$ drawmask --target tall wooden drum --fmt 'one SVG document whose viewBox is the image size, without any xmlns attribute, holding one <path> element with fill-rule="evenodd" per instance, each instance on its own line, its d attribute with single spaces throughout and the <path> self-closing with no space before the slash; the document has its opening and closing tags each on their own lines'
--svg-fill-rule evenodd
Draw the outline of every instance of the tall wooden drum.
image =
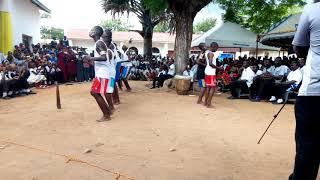
<svg viewBox="0 0 320 180">
<path fill-rule="evenodd" d="M 176 91 L 178 95 L 188 95 L 189 90 L 191 82 L 191 77 L 187 76 L 182 76 L 176 75 L 174 79 L 175 79 L 176 83 Z"/>
</svg>

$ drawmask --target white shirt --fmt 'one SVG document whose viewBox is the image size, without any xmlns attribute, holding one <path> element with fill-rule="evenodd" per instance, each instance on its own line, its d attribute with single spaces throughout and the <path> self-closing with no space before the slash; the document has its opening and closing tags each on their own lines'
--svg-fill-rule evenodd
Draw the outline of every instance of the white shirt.
<svg viewBox="0 0 320 180">
<path fill-rule="evenodd" d="M 295 84 L 298 85 L 299 85 L 302 79 L 302 74 L 300 68 L 296 69 L 298 70 L 292 71 L 288 74 L 287 79 L 289 81 L 295 81 Z"/>
<path fill-rule="evenodd" d="M 214 53 L 212 52 L 208 50 L 207 50 L 205 54 L 206 62 L 207 64 L 205 70 L 205 75 L 216 75 L 216 68 L 211 67 L 210 64 L 208 56 L 210 53 Z M 216 61 L 213 57 L 212 62 L 213 63 L 211 64 L 216 65 Z"/>
<path fill-rule="evenodd" d="M 246 80 L 246 83 L 249 88 L 250 88 L 253 82 L 253 78 L 255 77 L 255 73 L 252 71 L 251 67 L 247 67 L 246 69 L 243 69 L 242 74 L 240 78 L 240 80 Z"/>
<path fill-rule="evenodd" d="M 174 76 L 175 74 L 175 65 L 173 64 L 172 63 L 169 67 L 168 73 L 169 75 Z"/>
<path fill-rule="evenodd" d="M 263 73 L 267 73 L 268 72 L 272 74 L 274 74 L 275 68 L 276 67 L 272 66 L 268 68 L 264 68 L 263 71 Z"/>
<path fill-rule="evenodd" d="M 255 73 L 255 76 L 258 76 L 263 74 L 263 71 L 259 70 Z"/>
<path fill-rule="evenodd" d="M 107 61 L 96 61 L 94 62 L 95 74 L 96 77 L 101 78 L 109 79 L 110 78 L 109 71 L 111 64 L 109 60 L 109 57 L 107 53 L 106 58 L 107 56 Z M 96 48 L 99 41 L 104 42 L 100 40 L 99 40 L 95 43 L 94 50 L 94 56 L 96 57 L 100 57 L 101 55 L 101 54 L 97 52 Z M 106 53 L 105 51 L 104 53 Z"/>
<path fill-rule="evenodd" d="M 275 68 L 274 73 L 273 71 L 273 76 L 283 76 L 287 75 L 290 71 L 290 70 L 287 66 L 283 65 L 280 66 Z"/>
<path fill-rule="evenodd" d="M 292 44 L 296 46 L 310 47 L 307 58 L 305 67 L 303 71 L 304 72 L 303 77 L 303 81 L 301 86 L 299 90 L 299 96 L 320 96 L 320 18 L 319 14 L 320 4 L 319 2 L 317 3 L 313 3 L 305 6 L 304 10 L 300 17 L 299 24 Z"/>
</svg>

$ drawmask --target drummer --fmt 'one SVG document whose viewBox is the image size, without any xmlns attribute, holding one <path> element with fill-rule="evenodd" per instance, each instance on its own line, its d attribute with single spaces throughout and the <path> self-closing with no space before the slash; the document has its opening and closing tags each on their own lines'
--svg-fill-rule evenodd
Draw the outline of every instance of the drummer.
<svg viewBox="0 0 320 180">
<path fill-rule="evenodd" d="M 169 73 L 165 74 L 159 76 L 158 87 L 163 87 L 163 84 L 165 80 L 173 78 L 175 74 L 175 67 L 174 60 L 172 59 L 170 59 L 168 65 L 168 72 Z"/>
</svg>

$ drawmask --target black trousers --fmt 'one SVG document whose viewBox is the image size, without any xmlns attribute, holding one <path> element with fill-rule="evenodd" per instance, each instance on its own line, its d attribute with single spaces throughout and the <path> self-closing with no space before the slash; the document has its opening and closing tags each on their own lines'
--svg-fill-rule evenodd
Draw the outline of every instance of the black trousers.
<svg viewBox="0 0 320 180">
<path fill-rule="evenodd" d="M 231 95 L 234 97 L 238 97 L 236 98 L 240 97 L 241 92 L 244 93 L 248 93 L 249 91 L 249 89 L 247 85 L 245 80 L 236 80 L 238 81 L 234 81 L 229 84 L 230 89 L 231 93 Z"/>
<path fill-rule="evenodd" d="M 272 87 L 274 87 L 274 82 L 276 82 L 272 79 L 267 79 L 259 78 L 255 80 L 254 81 L 251 87 L 251 96 L 256 96 L 260 98 L 269 98 L 272 94 Z"/>
<path fill-rule="evenodd" d="M 171 75 L 166 74 L 164 75 L 160 75 L 158 81 L 158 87 L 163 87 L 163 84 L 165 80 L 173 78 L 173 76 Z"/>
<path fill-rule="evenodd" d="M 288 178 L 291 180 L 316 180 L 319 168 L 320 158 L 320 129 L 319 108 L 320 96 L 314 97 L 309 96 L 305 97 L 301 97 L 299 96 L 296 101 L 295 109 L 296 123 L 296 130 L 295 134 L 296 146 L 296 154 L 293 174 Z"/>
<path fill-rule="evenodd" d="M 274 95 L 278 98 L 284 99 L 284 95 L 287 89 L 291 87 L 291 84 L 279 83 L 275 83 L 272 89 L 273 93 L 273 95 Z"/>
</svg>

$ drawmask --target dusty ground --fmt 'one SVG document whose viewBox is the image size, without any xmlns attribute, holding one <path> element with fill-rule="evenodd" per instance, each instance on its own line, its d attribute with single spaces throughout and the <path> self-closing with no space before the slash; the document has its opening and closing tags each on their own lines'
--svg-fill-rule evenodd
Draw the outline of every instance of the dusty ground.
<svg viewBox="0 0 320 180">
<path fill-rule="evenodd" d="M 216 109 L 207 109 L 195 103 L 197 97 L 179 96 L 165 90 L 150 90 L 145 87 L 145 82 L 131 82 L 134 90 L 130 93 L 121 93 L 122 104 L 118 107 L 112 121 L 101 123 L 95 121 L 101 114 L 94 100 L 88 93 L 90 84 L 85 84 L 60 87 L 62 105 L 63 109 L 59 111 L 55 106 L 55 89 L 39 90 L 37 95 L 18 98 L 7 101 L 0 100 L 0 180 L 89 180 L 116 179 L 117 175 L 108 172 L 85 164 L 73 161 L 66 163 L 67 158 L 41 151 L 3 142 L 8 141 L 51 152 L 69 156 L 127 176 L 138 180 L 285 180 L 291 171 L 294 157 L 294 125 L 293 106 L 289 105 L 283 111 L 261 145 L 257 145 L 257 140 L 268 124 L 280 107 L 266 103 L 252 103 L 245 100 L 230 101 L 226 99 L 226 95 L 216 95 L 214 101 Z M 83 153 L 88 149 L 93 151 L 89 153 Z M 121 180 L 127 179 L 121 176 Z"/>
</svg>

